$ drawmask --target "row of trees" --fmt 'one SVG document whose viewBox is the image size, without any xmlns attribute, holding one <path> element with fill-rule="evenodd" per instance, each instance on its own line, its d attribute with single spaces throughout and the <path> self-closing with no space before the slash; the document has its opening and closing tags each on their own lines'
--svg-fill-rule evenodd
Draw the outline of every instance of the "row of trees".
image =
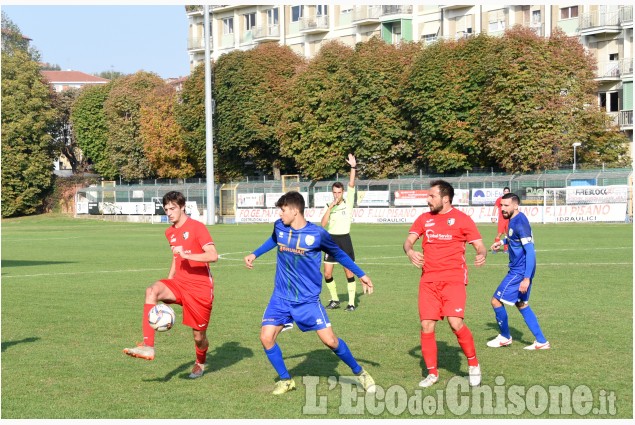
<svg viewBox="0 0 635 425">
<path fill-rule="evenodd" d="M 493 167 L 514 173 L 554 168 L 571 162 L 573 142 L 584 142 L 577 156 L 585 164 L 628 164 L 625 137 L 615 129 L 607 130 L 607 115 L 596 106 L 593 61 L 576 40 L 556 31 L 548 40 L 518 26 L 499 38 L 482 35 L 457 42 L 442 41 L 425 47 L 417 43 L 387 44 L 376 38 L 351 48 L 336 42 L 326 43 L 310 61 L 275 43 L 266 43 L 247 51 L 236 51 L 223 55 L 213 65 L 215 171 L 219 181 L 259 173 L 297 173 L 312 179 L 324 179 L 346 170 L 344 158 L 349 151 L 357 154 L 359 174 L 367 178 L 382 178 L 419 172 L 450 172 L 480 167 Z M 3 216 L 35 212 L 38 197 L 50 186 L 53 155 L 63 153 L 81 170 L 80 158 L 73 157 L 76 144 L 96 171 L 107 179 L 186 178 L 205 174 L 204 65 L 193 71 L 180 93 L 153 73 L 144 72 L 118 77 L 108 84 L 60 94 L 51 93 L 37 70 L 37 58 L 19 36 L 5 50 L 5 33 L 3 29 L 2 74 Z M 5 208 L 5 200 L 29 196 L 28 207 Z"/>
</svg>

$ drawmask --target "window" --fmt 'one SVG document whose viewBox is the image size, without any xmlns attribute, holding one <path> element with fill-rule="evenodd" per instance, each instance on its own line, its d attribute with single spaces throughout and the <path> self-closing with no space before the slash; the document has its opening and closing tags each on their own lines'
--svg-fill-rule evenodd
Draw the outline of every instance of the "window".
<svg viewBox="0 0 635 425">
<path fill-rule="evenodd" d="M 342 6 L 343 8 L 340 13 L 343 14 L 347 14 L 352 13 L 353 9 L 348 6 Z"/>
<path fill-rule="evenodd" d="M 572 7 L 561 8 L 560 11 L 560 20 L 564 19 L 577 18 L 578 16 L 578 6 L 570 6 Z"/>
<path fill-rule="evenodd" d="M 256 14 L 255 12 L 253 13 L 245 14 L 245 30 L 248 31 L 252 30 L 256 25 Z"/>
<path fill-rule="evenodd" d="M 489 12 L 489 22 L 488 31 L 490 32 L 503 31 L 505 28 L 505 15 L 504 10 L 500 9 L 501 10 L 493 11 Z"/>
<path fill-rule="evenodd" d="M 534 24 L 540 24 L 541 22 L 541 14 L 540 10 L 533 10 L 532 13 L 531 23 Z"/>
<path fill-rule="evenodd" d="M 277 26 L 279 23 L 279 13 L 278 8 L 275 8 L 267 10 L 267 24 L 269 27 L 273 26 Z"/>
<path fill-rule="evenodd" d="M 227 18 L 223 19 L 223 34 L 232 34 L 234 33 L 233 26 L 233 17 L 231 18 Z"/>
<path fill-rule="evenodd" d="M 614 54 L 609 54 L 609 60 L 611 61 L 615 61 L 619 60 L 619 54 L 617 53 L 612 53 Z"/>
<path fill-rule="evenodd" d="M 437 39 L 437 34 L 435 33 L 433 34 L 426 34 L 421 36 L 422 40 L 424 40 L 425 44 L 429 44 L 436 41 Z"/>
<path fill-rule="evenodd" d="M 298 22 L 303 16 L 303 6 L 292 6 L 291 9 L 291 22 Z"/>
<path fill-rule="evenodd" d="M 316 16 L 328 16 L 328 6 L 326 5 L 317 5 L 316 8 Z"/>
<path fill-rule="evenodd" d="M 619 112 L 619 96 L 617 91 L 613 92 L 599 92 L 599 98 L 600 108 L 608 112 Z"/>
</svg>

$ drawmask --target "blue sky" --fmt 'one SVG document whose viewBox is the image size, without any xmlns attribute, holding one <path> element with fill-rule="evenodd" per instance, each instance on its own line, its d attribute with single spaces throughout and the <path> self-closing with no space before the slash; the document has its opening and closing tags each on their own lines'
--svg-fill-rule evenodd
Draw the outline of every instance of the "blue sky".
<svg viewBox="0 0 635 425">
<path fill-rule="evenodd" d="M 39 49 L 42 61 L 60 65 L 62 70 L 70 69 L 92 74 L 110 70 L 129 74 L 142 70 L 157 73 L 162 79 L 189 75 L 189 57 L 187 53 L 188 21 L 183 5 L 142 5 L 130 6 L 118 5 L 112 6 L 94 5 L 90 6 L 72 5 L 43 6 L 29 5 L 3 5 L 2 10 L 20 29 L 22 34 L 32 39 L 31 45 Z"/>
</svg>

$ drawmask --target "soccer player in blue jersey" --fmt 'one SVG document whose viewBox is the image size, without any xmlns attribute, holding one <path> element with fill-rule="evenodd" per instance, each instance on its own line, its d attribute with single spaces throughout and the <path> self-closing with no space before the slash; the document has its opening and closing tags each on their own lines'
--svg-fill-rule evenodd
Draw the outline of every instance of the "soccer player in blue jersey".
<svg viewBox="0 0 635 425">
<path fill-rule="evenodd" d="M 507 235 L 492 245 L 491 250 L 496 251 L 507 245 L 509 254 L 509 271 L 496 290 L 491 301 L 500 332 L 497 337 L 487 343 L 489 347 L 497 348 L 512 345 L 512 339 L 509 329 L 507 313 L 504 304 L 511 305 L 515 304 L 535 338 L 534 343 L 523 348 L 530 350 L 542 350 L 550 348 L 550 344 L 544 336 L 540 327 L 536 316 L 529 306 L 529 299 L 536 268 L 536 256 L 531 228 L 527 217 L 518 210 L 520 201 L 517 195 L 513 193 L 503 195 L 501 202 L 501 209 L 503 217 L 509 220 Z"/>
<path fill-rule="evenodd" d="M 302 195 L 294 190 L 283 195 L 276 204 L 280 211 L 280 219 L 275 222 L 272 235 L 256 250 L 244 258 L 247 269 L 252 269 L 254 260 L 275 247 L 277 251 L 277 263 L 273 292 L 268 305 L 263 314 L 260 337 L 265 353 L 280 378 L 272 394 L 278 395 L 293 390 L 296 386 L 285 365 L 280 347 L 276 344 L 276 339 L 285 324 L 295 322 L 301 331 L 315 331 L 322 342 L 349 366 L 367 392 L 375 392 L 375 384 L 373 378 L 359 365 L 345 342 L 334 334 L 325 309 L 321 304 L 319 297 L 322 289 L 321 256 L 322 251 L 333 257 L 342 265 L 357 275 L 362 283 L 364 293 L 372 294 L 374 288 L 371 280 L 332 239 L 326 230 L 307 221 L 304 216 L 305 201 Z"/>
</svg>

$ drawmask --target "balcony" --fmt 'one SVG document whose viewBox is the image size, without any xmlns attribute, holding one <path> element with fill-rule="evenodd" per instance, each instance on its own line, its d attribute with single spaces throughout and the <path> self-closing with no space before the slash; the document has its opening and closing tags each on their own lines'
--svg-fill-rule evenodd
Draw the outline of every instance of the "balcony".
<svg viewBox="0 0 635 425">
<path fill-rule="evenodd" d="M 619 81 L 623 76 L 630 75 L 632 76 L 633 70 L 633 62 L 631 58 L 627 58 L 616 61 L 610 61 L 598 62 L 598 68 L 596 74 L 596 80 L 603 81 Z"/>
<path fill-rule="evenodd" d="M 380 23 L 379 18 L 382 13 L 382 6 L 355 6 L 353 13 L 352 19 L 353 23 L 357 25 L 371 24 Z"/>
<path fill-rule="evenodd" d="M 187 46 L 187 50 L 189 51 L 204 50 L 205 48 L 205 39 L 202 37 L 198 37 L 196 38 L 188 38 Z M 210 46 L 212 46 L 212 40 L 211 36 L 209 40 Z"/>
<path fill-rule="evenodd" d="M 400 15 L 404 14 L 411 15 L 413 10 L 413 5 L 385 5 L 380 7 L 382 8 L 381 12 L 381 16 L 384 17 L 394 15 Z"/>
<path fill-rule="evenodd" d="M 581 35 L 586 36 L 591 35 L 608 33 L 617 34 L 621 32 L 622 23 L 630 21 L 632 24 L 632 6 L 619 8 L 619 10 L 606 13 L 594 12 L 582 14 L 579 19 L 578 29 Z"/>
<path fill-rule="evenodd" d="M 530 28 L 536 35 L 540 37 L 545 37 L 544 24 L 540 22 L 525 22 L 524 21 L 523 26 Z"/>
<path fill-rule="evenodd" d="M 633 110 L 623 110 L 619 112 L 618 121 L 621 130 L 633 129 Z"/>
<path fill-rule="evenodd" d="M 303 18 L 300 21 L 300 32 L 307 34 L 324 33 L 329 31 L 329 19 L 328 15 L 324 15 L 320 16 Z"/>
<path fill-rule="evenodd" d="M 252 38 L 254 42 L 279 41 L 280 37 L 280 27 L 277 25 L 270 26 L 258 26 L 253 29 L 252 34 Z"/>
</svg>

